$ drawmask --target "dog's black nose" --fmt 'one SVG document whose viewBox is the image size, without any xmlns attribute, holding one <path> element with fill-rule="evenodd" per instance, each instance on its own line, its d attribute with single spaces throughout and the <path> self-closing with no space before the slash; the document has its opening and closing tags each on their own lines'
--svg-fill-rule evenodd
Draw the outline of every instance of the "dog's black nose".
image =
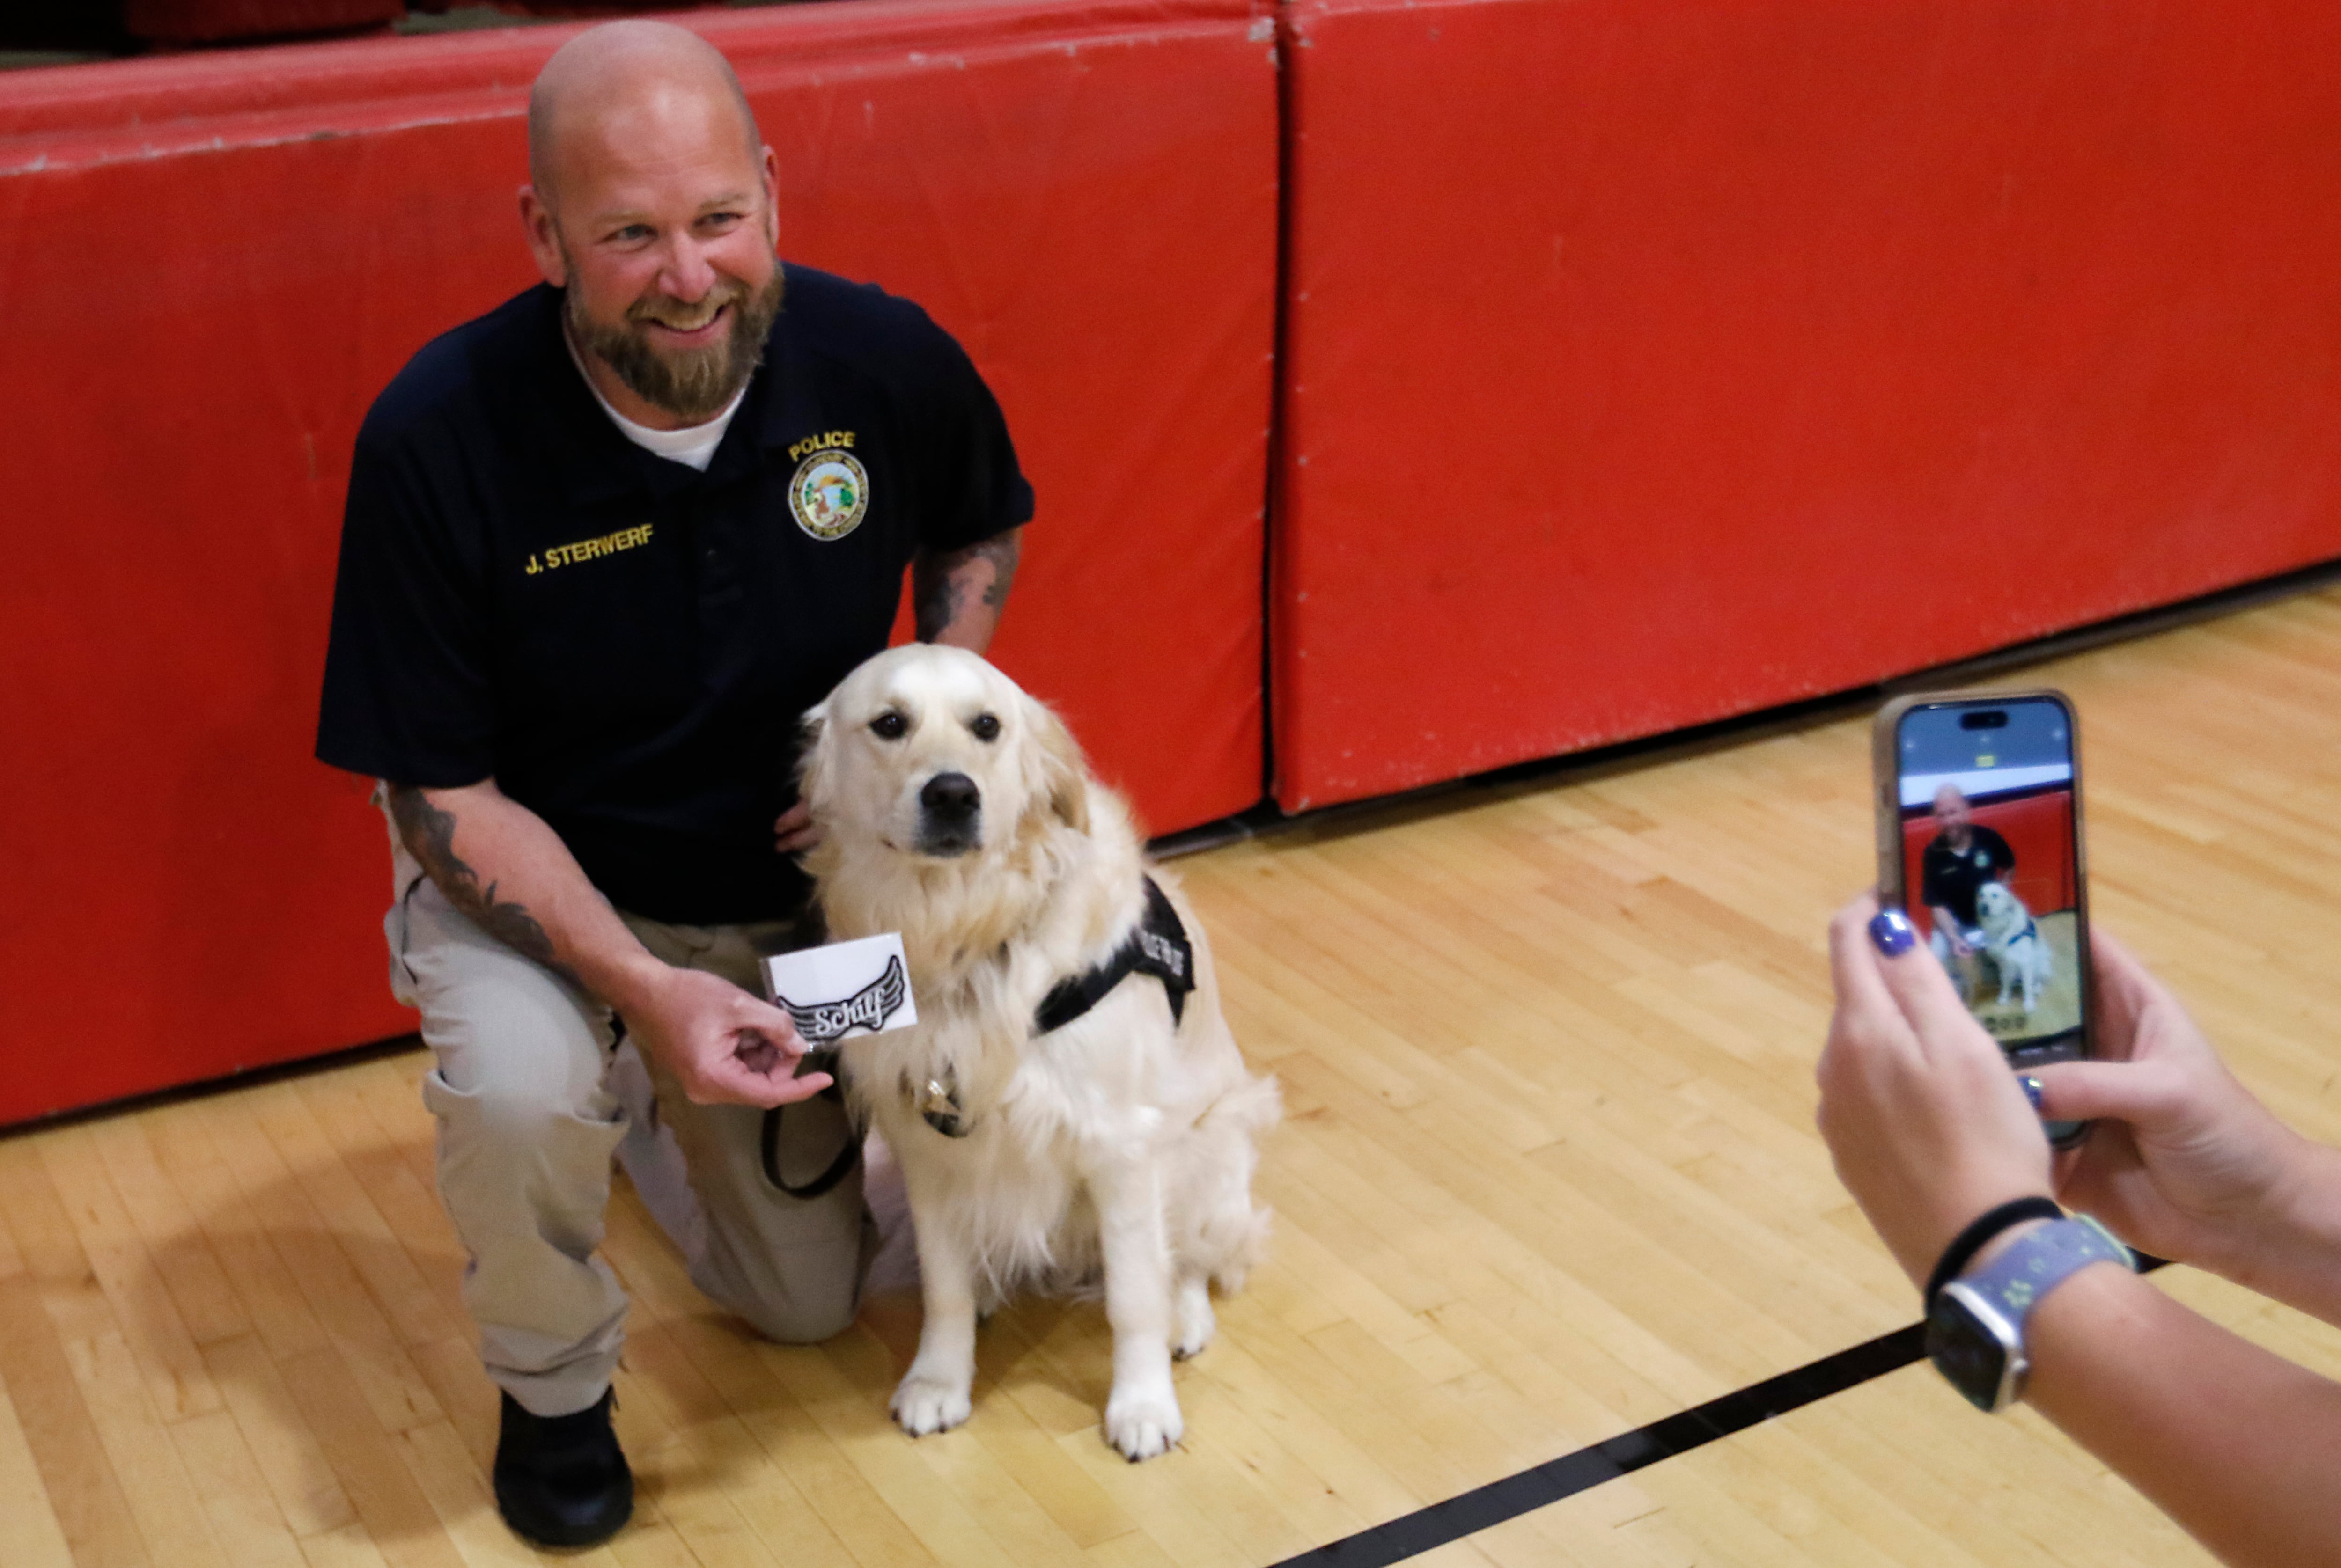
<svg viewBox="0 0 2341 1568">
<path fill-rule="evenodd" d="M 927 782 L 921 791 L 921 806 L 931 817 L 941 819 L 964 819 L 974 815 L 980 801 L 980 791 L 974 781 L 966 775 L 955 771 L 936 775 Z"/>
</svg>

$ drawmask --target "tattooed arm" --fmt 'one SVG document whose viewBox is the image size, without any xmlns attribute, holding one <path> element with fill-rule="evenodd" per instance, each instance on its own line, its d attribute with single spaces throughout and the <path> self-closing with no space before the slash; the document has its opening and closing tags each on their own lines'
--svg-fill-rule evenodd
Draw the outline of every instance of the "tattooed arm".
<svg viewBox="0 0 2341 1568">
<path fill-rule="evenodd" d="M 629 976 L 645 961 L 654 963 L 543 820 L 503 796 L 492 779 L 459 789 L 430 790 L 393 783 L 387 787 L 387 803 L 403 845 L 451 903 L 505 946 L 561 973 L 606 1001 L 629 989 Z M 454 848 L 460 813 L 466 854 L 512 874 L 486 880 Z M 548 918 L 563 935 L 558 947 L 544 925 Z M 531 888 L 530 902 L 522 902 L 518 889 L 523 883 Z"/>
<path fill-rule="evenodd" d="M 826 1074 L 791 1077 L 804 1046 L 786 1014 L 714 975 L 665 965 L 647 951 L 590 881 L 561 839 L 535 812 L 504 796 L 493 779 L 444 790 L 389 784 L 386 799 L 403 843 L 449 902 L 502 943 L 564 976 L 624 1016 L 631 1037 L 668 1066 L 693 1102 L 771 1106 L 799 1101 L 828 1085 Z"/>
<path fill-rule="evenodd" d="M 1011 529 L 961 550 L 937 555 L 921 552 L 912 562 L 915 636 L 921 641 L 944 643 L 981 653 L 988 648 L 996 630 L 1018 566 L 1021 527 Z"/>
</svg>

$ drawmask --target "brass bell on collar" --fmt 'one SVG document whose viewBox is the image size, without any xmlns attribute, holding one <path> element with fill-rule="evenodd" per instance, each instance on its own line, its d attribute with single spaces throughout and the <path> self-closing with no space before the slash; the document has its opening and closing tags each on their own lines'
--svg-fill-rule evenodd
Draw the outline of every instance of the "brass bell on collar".
<svg viewBox="0 0 2341 1568">
<path fill-rule="evenodd" d="M 951 1076 L 947 1071 L 943 1077 L 928 1079 L 917 1105 L 924 1120 L 945 1136 L 958 1138 L 966 1136 L 971 1129 Z"/>
</svg>

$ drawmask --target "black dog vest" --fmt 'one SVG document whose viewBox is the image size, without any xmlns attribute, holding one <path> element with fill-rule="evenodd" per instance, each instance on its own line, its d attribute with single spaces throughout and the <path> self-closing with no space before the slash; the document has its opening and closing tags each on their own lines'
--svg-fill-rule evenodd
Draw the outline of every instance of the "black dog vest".
<svg viewBox="0 0 2341 1568">
<path fill-rule="evenodd" d="M 1036 1011 L 1034 1035 L 1046 1035 L 1080 1018 L 1131 973 L 1152 976 L 1162 982 L 1175 1027 L 1182 1020 L 1184 1001 L 1194 987 L 1192 949 L 1175 908 L 1151 877 L 1145 878 L 1147 903 L 1144 916 L 1131 935 L 1104 963 L 1052 988 Z"/>
</svg>

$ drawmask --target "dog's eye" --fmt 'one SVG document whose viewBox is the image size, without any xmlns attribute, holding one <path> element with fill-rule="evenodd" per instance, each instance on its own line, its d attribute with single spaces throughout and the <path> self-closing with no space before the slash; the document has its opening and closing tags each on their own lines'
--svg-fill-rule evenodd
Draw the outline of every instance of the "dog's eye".
<svg viewBox="0 0 2341 1568">
<path fill-rule="evenodd" d="M 971 721 L 970 729 L 980 741 L 990 742 L 997 738 L 1001 730 L 1000 720 L 991 713 L 981 713 Z"/>
<path fill-rule="evenodd" d="M 869 729 L 881 739 L 890 740 L 901 739 L 908 732 L 908 720 L 900 711 L 890 710 L 881 714 L 872 720 Z"/>
</svg>

